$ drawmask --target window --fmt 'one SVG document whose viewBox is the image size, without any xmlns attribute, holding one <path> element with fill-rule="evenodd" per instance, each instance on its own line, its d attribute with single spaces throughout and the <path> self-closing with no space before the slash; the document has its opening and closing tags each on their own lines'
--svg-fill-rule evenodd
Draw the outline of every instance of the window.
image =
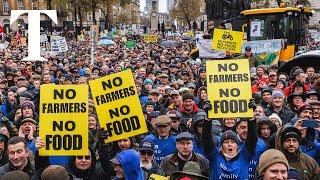
<svg viewBox="0 0 320 180">
<path fill-rule="evenodd" d="M 18 0 L 18 10 L 24 10 L 25 9 L 23 0 Z"/>
<path fill-rule="evenodd" d="M 67 17 L 67 21 L 72 21 L 72 13 L 68 13 Z"/>
<path fill-rule="evenodd" d="M 38 10 L 38 2 L 36 0 L 32 0 L 32 10 Z"/>
<path fill-rule="evenodd" d="M 92 21 L 93 19 L 92 14 L 93 13 L 89 12 L 87 14 L 87 19 L 88 21 Z"/>
<path fill-rule="evenodd" d="M 8 0 L 3 0 L 3 14 L 9 14 L 10 10 L 9 4 Z"/>
</svg>

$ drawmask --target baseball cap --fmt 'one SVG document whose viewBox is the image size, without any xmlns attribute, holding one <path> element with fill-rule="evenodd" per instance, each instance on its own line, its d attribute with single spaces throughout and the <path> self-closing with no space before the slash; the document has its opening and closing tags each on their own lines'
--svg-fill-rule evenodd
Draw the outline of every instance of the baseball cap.
<svg viewBox="0 0 320 180">
<path fill-rule="evenodd" d="M 170 94 L 170 96 L 176 95 L 180 95 L 178 90 L 173 90 Z"/>
<path fill-rule="evenodd" d="M 139 147 L 138 150 L 141 151 L 150 151 L 154 152 L 155 150 L 155 146 L 153 142 L 148 140 L 143 140 L 139 143 Z"/>
</svg>

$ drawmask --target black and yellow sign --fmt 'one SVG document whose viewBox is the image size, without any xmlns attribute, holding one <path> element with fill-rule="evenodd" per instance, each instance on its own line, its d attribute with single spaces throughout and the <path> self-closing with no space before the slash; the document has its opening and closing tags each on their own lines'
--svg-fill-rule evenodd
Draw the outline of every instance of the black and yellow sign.
<svg viewBox="0 0 320 180">
<path fill-rule="evenodd" d="M 253 117 L 253 111 L 249 107 L 249 101 L 252 97 L 251 86 L 251 82 L 249 70 L 249 63 L 247 59 L 241 59 L 237 60 L 206 61 L 207 73 L 207 80 L 208 98 L 212 105 L 212 110 L 209 111 L 209 118 L 215 118 L 238 117 Z"/>
<path fill-rule="evenodd" d="M 144 116 L 142 111 L 141 106 L 135 84 L 133 79 L 131 70 L 128 70 L 100 78 L 89 82 L 96 108 L 100 123 L 101 126 L 105 128 L 109 135 L 109 136 L 106 142 L 110 142 L 133 136 L 147 132 L 147 128 Z"/>
<path fill-rule="evenodd" d="M 243 32 L 233 31 L 221 29 L 214 28 L 214 34 L 212 44 L 212 49 L 216 50 L 220 50 L 233 52 L 236 53 L 240 53 L 241 51 L 243 40 L 244 33 Z"/>
<path fill-rule="evenodd" d="M 39 149 L 40 156 L 55 155 L 88 155 L 88 85 L 41 85 L 40 102 L 40 131 L 39 129 L 40 137 L 45 141 L 45 147 Z"/>
</svg>

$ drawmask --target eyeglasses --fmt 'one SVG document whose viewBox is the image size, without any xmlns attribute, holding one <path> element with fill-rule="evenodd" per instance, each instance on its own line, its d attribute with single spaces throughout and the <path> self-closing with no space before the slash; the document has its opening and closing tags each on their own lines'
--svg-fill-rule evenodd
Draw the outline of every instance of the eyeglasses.
<svg viewBox="0 0 320 180">
<path fill-rule="evenodd" d="M 90 160 L 91 158 L 91 156 L 76 156 L 77 159 L 82 160 L 84 157 L 85 159 L 86 160 Z"/>
<path fill-rule="evenodd" d="M 146 155 L 151 156 L 153 155 L 153 152 L 151 151 L 140 151 L 141 156 L 142 155 Z"/>
</svg>

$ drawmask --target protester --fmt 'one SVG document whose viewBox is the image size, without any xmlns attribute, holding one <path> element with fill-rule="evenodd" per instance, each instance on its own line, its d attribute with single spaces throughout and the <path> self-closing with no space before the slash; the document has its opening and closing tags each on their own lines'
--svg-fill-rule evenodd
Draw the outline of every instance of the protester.
<svg viewBox="0 0 320 180">
<path fill-rule="evenodd" d="M 291 110 L 287 109 L 284 105 L 284 99 L 285 97 L 283 93 L 279 91 L 275 91 L 272 93 L 272 97 L 271 104 L 267 109 L 266 107 L 265 112 L 266 116 L 269 116 L 275 113 L 280 117 L 283 123 L 284 124 L 288 123 L 293 117 L 294 119 L 294 114 Z"/>
<path fill-rule="evenodd" d="M 166 115 L 161 115 L 156 118 L 155 128 L 155 132 L 147 136 L 146 136 L 144 140 L 148 140 L 153 142 L 156 147 L 156 153 L 154 154 L 154 158 L 157 163 L 159 165 L 164 158 L 164 157 L 175 152 L 175 144 L 176 138 L 175 136 L 171 134 L 170 130 L 172 125 L 172 120 Z"/>
<path fill-rule="evenodd" d="M 144 171 L 144 178 L 147 179 L 153 174 L 164 175 L 164 171 L 163 170 L 154 160 L 154 156 L 155 148 L 153 142 L 147 140 L 143 140 L 139 143 L 139 147 L 138 150 L 140 155 L 141 161 L 141 166 Z"/>
<path fill-rule="evenodd" d="M 246 179 L 249 175 L 249 163 L 253 155 L 257 140 L 255 136 L 250 134 L 255 132 L 254 126 L 252 126 L 254 122 L 250 120 L 249 127 L 249 134 L 244 147 L 240 146 L 240 140 L 237 135 L 233 131 L 229 130 L 224 132 L 221 137 L 219 142 L 213 142 L 211 134 L 211 129 L 212 123 L 205 119 L 204 124 L 202 140 L 204 145 L 204 151 L 209 160 L 210 164 L 211 172 L 210 179 L 229 178 Z M 225 168 L 227 164 L 232 168 Z"/>
<path fill-rule="evenodd" d="M 182 171 L 184 166 L 188 161 L 192 161 L 198 163 L 201 169 L 201 174 L 205 176 L 209 175 L 209 167 L 208 160 L 204 157 L 202 155 L 196 154 L 193 150 L 193 139 L 194 139 L 193 135 L 187 132 L 183 132 L 179 134 L 178 134 L 176 138 L 176 146 L 177 152 L 174 152 L 176 153 L 165 156 L 160 165 L 164 171 L 167 176 L 171 176 L 172 173 L 176 171 Z"/>
<path fill-rule="evenodd" d="M 116 157 L 110 160 L 114 165 L 114 170 L 116 174 L 116 178 L 114 179 L 118 179 L 133 180 L 144 179 L 144 176 L 143 171 L 140 165 L 140 158 L 138 152 L 132 149 L 127 149 L 129 150 L 124 150 L 119 153 Z"/>
<path fill-rule="evenodd" d="M 314 179 L 316 178 L 318 173 L 319 173 L 319 166 L 315 160 L 301 151 L 300 149 L 301 143 L 301 132 L 296 128 L 290 125 L 282 128 L 277 131 L 276 140 L 276 149 L 280 150 L 285 155 L 288 160 L 289 164 L 289 166 L 297 169 L 303 178 L 304 179 Z"/>
<path fill-rule="evenodd" d="M 176 180 L 182 180 L 186 179 L 199 180 L 209 180 L 209 178 L 201 174 L 201 169 L 198 163 L 192 161 L 188 161 L 184 166 L 182 171 L 177 171 L 172 174 L 173 178 L 171 179 Z"/>
<path fill-rule="evenodd" d="M 274 149 L 270 149 L 266 151 L 265 151 L 260 157 L 258 166 L 256 171 L 257 179 L 265 180 L 269 179 L 273 179 L 286 180 L 288 177 L 289 165 L 288 161 L 282 152 L 278 150 Z"/>
<path fill-rule="evenodd" d="M 31 161 L 33 161 L 29 156 L 29 152 L 26 141 L 22 138 L 17 136 L 9 139 L 7 148 L 9 161 L 8 163 L 0 167 L 0 177 L 1 177 L 10 172 L 16 170 L 20 170 L 26 173 L 31 177 L 35 172 L 34 162 Z"/>
</svg>

